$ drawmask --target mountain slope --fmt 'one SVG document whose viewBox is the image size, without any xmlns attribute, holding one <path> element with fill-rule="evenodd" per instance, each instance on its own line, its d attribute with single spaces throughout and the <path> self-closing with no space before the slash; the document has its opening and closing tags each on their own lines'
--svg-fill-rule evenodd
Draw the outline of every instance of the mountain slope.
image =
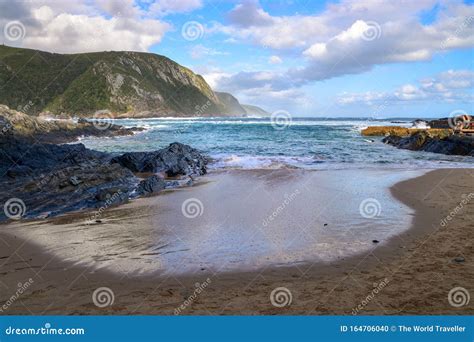
<svg viewBox="0 0 474 342">
<path fill-rule="evenodd" d="M 222 92 L 215 92 L 216 95 L 219 101 L 224 107 L 230 115 L 237 116 L 245 115 L 247 114 L 246 110 L 242 107 L 238 100 L 232 95 L 228 93 Z"/>
<path fill-rule="evenodd" d="M 241 104 L 241 105 L 244 109 L 245 110 L 247 115 L 254 116 L 269 116 L 270 114 L 270 113 L 257 106 L 245 104 Z"/>
<path fill-rule="evenodd" d="M 48 111 L 55 115 L 62 114 L 78 116 L 90 116 L 100 110 L 108 110 L 118 114 L 130 116 L 195 116 L 218 115 L 245 115 L 246 112 L 232 95 L 217 95 L 201 76 L 163 56 L 148 53 L 130 52 L 103 52 L 65 55 L 33 50 L 0 46 L 0 103 L 33 115 Z"/>
</svg>

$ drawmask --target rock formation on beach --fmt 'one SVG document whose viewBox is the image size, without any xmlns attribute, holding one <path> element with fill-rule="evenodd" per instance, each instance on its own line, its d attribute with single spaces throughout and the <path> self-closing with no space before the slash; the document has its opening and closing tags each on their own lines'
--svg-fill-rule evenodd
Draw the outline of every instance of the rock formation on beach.
<svg viewBox="0 0 474 342">
<path fill-rule="evenodd" d="M 421 131 L 405 137 L 401 137 L 396 135 L 390 135 L 381 140 L 385 143 L 400 148 L 412 150 L 446 154 L 451 155 L 474 156 L 474 136 L 448 135 L 437 135 L 427 131 Z"/>
<path fill-rule="evenodd" d="M 81 120 L 77 123 L 72 120 L 59 120 L 49 121 L 42 118 L 28 115 L 11 109 L 4 105 L 0 105 L 0 140 L 8 139 L 12 137 L 35 141 L 54 143 L 61 143 L 73 141 L 82 136 L 91 136 L 106 137 L 128 135 L 132 135 L 136 131 L 143 130 L 140 128 L 125 128 L 121 126 L 107 123 L 107 129 L 98 129 L 92 122 Z"/>
<path fill-rule="evenodd" d="M 185 181 L 206 173 L 207 159 L 196 150 L 186 145 L 174 143 L 161 150 L 149 152 L 129 153 L 117 156 L 87 149 L 83 144 L 72 144 L 60 145 L 40 143 L 31 144 L 29 141 L 12 138 L 0 141 L 2 156 L 0 160 L 0 185 L 2 189 L 0 203 L 6 203 L 10 199 L 19 199 L 24 203 L 25 211 L 23 217 L 30 218 L 49 217 L 76 210 L 106 207 L 123 203 L 131 198 L 158 193 L 165 188 L 180 186 L 176 177 L 183 177 Z M 143 178 L 139 173 L 143 171 L 153 172 L 174 177 L 171 181 L 156 174 Z M 0 221 L 7 219 L 7 211 L 1 211 Z"/>
<path fill-rule="evenodd" d="M 362 136 L 384 136 L 382 142 L 399 148 L 417 151 L 422 151 L 452 155 L 474 156 L 474 136 L 470 135 L 460 135 L 456 134 L 450 129 L 446 119 L 441 119 L 428 122 L 430 127 L 432 125 L 439 128 L 429 128 L 425 129 L 417 128 L 410 128 L 395 126 L 372 126 L 361 131 Z"/>
<path fill-rule="evenodd" d="M 4 106 L 0 106 L 0 185 L 2 189 L 0 196 L 0 203 L 6 203 L 10 200 L 20 200 L 25 209 L 22 216 L 27 218 L 50 217 L 64 213 L 83 209 L 102 208 L 126 202 L 130 198 L 155 194 L 166 188 L 179 186 L 181 183 L 174 178 L 184 177 L 184 181 L 206 173 L 207 158 L 189 146 L 178 143 L 174 143 L 158 151 L 144 152 L 134 152 L 118 155 L 90 150 L 82 144 L 72 144 L 58 145 L 57 143 L 71 142 L 83 135 L 110 136 L 133 134 L 133 130 L 111 125 L 105 130 L 98 129 L 90 122 L 75 123 L 70 120 L 48 121 L 11 110 Z M 0 221 L 8 219 L 8 210 L 2 210 L 0 214 Z M 140 173 L 151 173 L 144 180 Z M 168 176 L 175 179 L 167 180 Z"/>
<path fill-rule="evenodd" d="M 234 115 L 243 116 L 249 114 L 231 94 L 214 92 L 203 77 L 182 66 L 168 58 L 157 54 L 125 51 L 118 52 L 114 51 L 76 54 L 60 54 L 28 49 L 16 48 L 0 45 L 0 84 L 7 85 L 0 93 L 0 103 L 31 115 L 37 115 L 43 112 L 52 116 L 65 115 L 90 117 L 98 111 L 109 111 L 115 116 L 138 117 L 181 116 L 225 116 Z M 256 112 L 255 107 L 248 111 Z M 266 112 L 257 107 L 259 111 Z"/>
<path fill-rule="evenodd" d="M 167 176 L 172 177 L 179 175 L 201 175 L 206 173 L 206 169 L 207 159 L 196 150 L 187 145 L 176 143 L 171 143 L 168 148 L 152 152 L 130 152 L 113 158 L 111 162 L 120 164 L 120 165 L 129 169 L 134 172 L 139 173 L 147 172 L 152 173 L 164 172 Z"/>
</svg>

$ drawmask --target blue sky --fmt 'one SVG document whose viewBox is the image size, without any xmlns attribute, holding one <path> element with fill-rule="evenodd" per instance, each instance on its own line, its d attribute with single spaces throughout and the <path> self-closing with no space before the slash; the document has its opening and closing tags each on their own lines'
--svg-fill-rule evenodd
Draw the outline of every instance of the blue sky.
<svg viewBox="0 0 474 342">
<path fill-rule="evenodd" d="M 419 0 L 415 1 L 345 0 L 338 1 L 256 0 L 241 1 L 169 0 L 153 1 L 115 0 L 53 1 L 0 1 L 0 25 L 4 26 L 13 20 L 21 22 L 26 30 L 23 39 L 12 41 L 2 38 L 6 44 L 66 53 L 107 50 L 125 50 L 148 51 L 164 55 L 202 75 L 215 90 L 232 92 L 241 102 L 258 105 L 269 111 L 286 110 L 296 116 L 322 116 L 425 117 L 446 116 L 453 111 L 473 112 L 474 88 L 473 50 L 474 42 L 474 6 L 472 1 L 449 1 Z"/>
</svg>

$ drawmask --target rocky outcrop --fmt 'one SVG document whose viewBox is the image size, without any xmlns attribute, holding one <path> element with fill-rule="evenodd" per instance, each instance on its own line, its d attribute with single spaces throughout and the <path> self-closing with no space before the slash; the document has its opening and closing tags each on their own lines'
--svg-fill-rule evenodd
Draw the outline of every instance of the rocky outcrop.
<svg viewBox="0 0 474 342">
<path fill-rule="evenodd" d="M 431 128 L 444 129 L 449 129 L 450 127 L 448 118 L 439 118 L 441 119 L 437 119 L 429 121 L 428 124 Z"/>
<path fill-rule="evenodd" d="M 398 136 L 402 137 L 411 135 L 411 134 L 424 131 L 428 131 L 433 134 L 449 134 L 449 130 L 441 129 L 431 129 L 413 128 L 409 128 L 397 126 L 371 126 L 362 130 L 361 133 L 364 136 Z"/>
<path fill-rule="evenodd" d="M 13 138 L 17 139 L 30 140 L 36 142 L 61 143 L 75 141 L 78 137 L 85 136 L 110 137 L 115 136 L 132 135 L 136 131 L 143 130 L 140 128 L 125 128 L 121 126 L 107 123 L 106 129 L 101 129 L 102 127 L 86 120 L 81 120 L 77 123 L 72 120 L 53 120 L 49 121 L 39 117 L 35 117 L 11 109 L 4 105 L 0 105 L 0 141 L 5 141 Z"/>
<path fill-rule="evenodd" d="M 152 152 L 132 152 L 121 155 L 112 159 L 112 163 L 117 163 L 127 168 L 136 173 L 151 172 L 155 173 L 162 172 L 171 177 L 181 175 L 201 175 L 206 173 L 206 169 L 207 159 L 196 150 L 187 145 L 176 143 L 172 143 L 166 148 Z"/>
<path fill-rule="evenodd" d="M 434 135 L 426 131 L 418 132 L 407 137 L 402 137 L 394 135 L 391 135 L 381 140 L 385 143 L 399 148 L 417 151 L 423 151 L 451 155 L 474 156 L 474 137 L 470 136 L 450 135 L 442 136 L 438 135 Z"/>
<path fill-rule="evenodd" d="M 166 188 L 166 183 L 164 179 L 156 175 L 152 175 L 154 176 L 149 177 L 146 179 L 141 181 L 138 186 L 136 190 L 138 195 L 148 195 L 155 194 Z"/>
<path fill-rule="evenodd" d="M 192 176 L 206 173 L 206 158 L 196 150 L 186 145 L 175 143 L 164 149 L 152 152 L 128 153 L 115 157 L 107 153 L 90 150 L 81 144 L 58 145 L 38 143 L 32 144 L 26 140 L 12 138 L 0 141 L 1 156 L 0 161 L 0 185 L 2 189 L 0 200 L 2 205 L 13 199 L 22 203 L 23 211 L 21 217 L 26 218 L 49 217 L 76 210 L 106 208 L 123 203 L 138 196 L 153 195 L 168 187 L 174 187 L 182 184 L 174 179 L 167 181 L 156 174 L 142 180 L 139 171 L 160 172 L 170 176 Z M 6 209 L 0 212 L 0 221 L 10 218 Z M 128 163 L 122 163 L 117 161 L 128 161 Z"/>
<path fill-rule="evenodd" d="M 364 136 L 385 136 L 389 135 L 398 136 L 406 136 L 414 132 L 414 130 L 408 128 L 396 126 L 371 126 L 362 130 L 361 133 Z"/>
</svg>

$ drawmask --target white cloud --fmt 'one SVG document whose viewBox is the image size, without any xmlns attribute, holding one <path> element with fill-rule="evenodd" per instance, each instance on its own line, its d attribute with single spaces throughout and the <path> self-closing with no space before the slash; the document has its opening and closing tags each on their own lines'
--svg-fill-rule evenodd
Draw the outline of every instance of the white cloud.
<svg viewBox="0 0 474 342">
<path fill-rule="evenodd" d="M 215 30 L 240 41 L 255 44 L 306 58 L 306 64 L 299 68 L 287 72 L 286 79 L 291 79 L 293 83 L 289 87 L 348 74 L 356 74 L 371 70 L 374 66 L 391 63 L 429 61 L 435 54 L 457 49 L 466 49 L 474 46 L 474 6 L 464 4 L 460 1 L 443 2 L 440 6 L 440 11 L 433 22 L 427 25 L 420 23 L 420 12 L 431 10 L 437 1 L 433 0 L 410 1 L 403 3 L 373 0 L 360 1 L 352 0 L 344 0 L 338 3 L 331 4 L 319 15 L 272 16 L 263 10 L 257 2 L 253 1 L 235 7 L 230 13 L 229 25 L 216 25 Z"/>
<path fill-rule="evenodd" d="M 474 83 L 474 72 L 469 70 L 448 70 L 432 77 L 420 80 L 418 85 L 410 84 L 406 84 L 391 92 L 383 92 L 371 91 L 360 93 L 344 93 L 339 95 L 338 99 L 338 103 L 343 105 L 352 104 L 362 104 L 370 106 L 383 103 L 387 105 L 405 102 L 422 101 L 429 101 L 448 102 L 459 101 L 469 103 L 474 103 L 474 97 L 473 91 Z"/>
<path fill-rule="evenodd" d="M 186 13 L 201 8 L 203 4 L 201 0 L 159 0 L 153 2 L 149 9 L 150 13 L 162 16 L 174 13 Z"/>
<path fill-rule="evenodd" d="M 139 15 L 141 11 L 135 4 L 134 0 L 95 0 L 100 9 L 104 11 L 109 15 L 115 17 L 135 17 Z"/>
<path fill-rule="evenodd" d="M 232 11 L 228 15 L 230 22 L 235 25 L 241 27 L 251 27 L 271 25 L 273 22 L 273 18 L 260 7 L 257 0 L 250 0 L 252 1 L 247 1 L 242 4 L 236 5 Z"/>
<path fill-rule="evenodd" d="M 344 0 L 339 3 L 328 5 L 325 11 L 317 15 L 272 16 L 263 10 L 257 1 L 248 1 L 235 7 L 228 15 L 230 25 L 222 26 L 219 30 L 240 39 L 254 42 L 261 45 L 277 49 L 300 48 L 307 48 L 313 44 L 327 40 L 338 34 L 358 20 L 383 22 L 403 20 L 407 18 L 412 18 L 422 10 L 429 9 L 435 4 L 436 0 L 423 0 L 404 2 L 402 7 L 396 2 L 373 0 L 360 1 L 356 0 Z"/>
<path fill-rule="evenodd" d="M 70 53 L 112 50 L 123 50 L 146 51 L 154 44 L 159 43 L 166 32 L 172 27 L 168 24 L 156 19 L 142 17 L 139 10 L 135 7 L 133 1 L 125 1 L 119 2 L 98 0 L 99 8 L 95 4 L 79 6 L 73 2 L 62 3 L 58 6 L 52 6 L 50 2 L 42 1 L 28 3 L 18 2 L 8 3 L 9 11 L 16 14 L 9 18 L 2 13 L 2 6 L 0 2 L 0 27 L 3 27 L 14 18 L 25 26 L 25 36 L 22 40 L 12 41 L 7 36 L 1 35 L 0 42 L 5 44 L 38 49 L 62 53 Z M 117 16 L 112 16 L 115 12 Z"/>
<path fill-rule="evenodd" d="M 271 64 L 279 64 L 283 63 L 283 60 L 278 56 L 274 55 L 270 57 L 268 61 Z"/>
</svg>

